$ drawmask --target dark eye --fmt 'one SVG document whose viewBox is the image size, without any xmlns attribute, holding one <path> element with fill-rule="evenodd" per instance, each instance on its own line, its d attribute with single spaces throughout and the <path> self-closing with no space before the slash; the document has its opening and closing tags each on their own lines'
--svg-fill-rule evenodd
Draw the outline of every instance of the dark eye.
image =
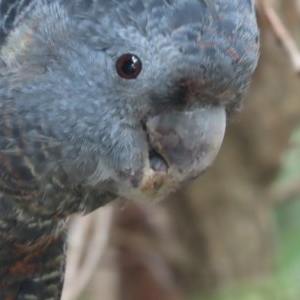
<svg viewBox="0 0 300 300">
<path fill-rule="evenodd" d="M 116 63 L 116 68 L 118 73 L 120 77 L 127 79 L 133 79 L 137 77 L 140 73 L 142 69 L 142 63 L 139 57 L 133 54 L 128 53 L 119 57 Z"/>
</svg>

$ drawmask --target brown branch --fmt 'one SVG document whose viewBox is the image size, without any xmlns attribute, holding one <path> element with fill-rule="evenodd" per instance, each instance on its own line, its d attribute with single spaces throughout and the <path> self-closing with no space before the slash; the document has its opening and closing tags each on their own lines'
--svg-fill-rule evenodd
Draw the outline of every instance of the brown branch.
<svg viewBox="0 0 300 300">
<path fill-rule="evenodd" d="M 107 206 L 97 210 L 88 216 L 84 217 L 76 217 L 72 220 L 69 232 L 69 247 L 67 257 L 67 262 L 64 287 L 63 291 L 62 300 L 70 300 L 77 299 L 86 287 L 94 273 L 95 272 L 101 258 L 109 237 L 110 228 L 112 213 L 112 206 Z"/>
<path fill-rule="evenodd" d="M 289 32 L 276 12 L 273 6 L 270 1 L 266 0 L 255 1 L 259 11 L 264 15 L 269 23 L 272 30 L 278 40 L 282 45 L 289 57 L 292 66 L 295 71 L 300 74 L 300 52 L 297 45 L 295 39 L 291 36 Z"/>
<path fill-rule="evenodd" d="M 300 16 L 300 0 L 294 0 L 295 6 L 298 16 Z"/>
</svg>

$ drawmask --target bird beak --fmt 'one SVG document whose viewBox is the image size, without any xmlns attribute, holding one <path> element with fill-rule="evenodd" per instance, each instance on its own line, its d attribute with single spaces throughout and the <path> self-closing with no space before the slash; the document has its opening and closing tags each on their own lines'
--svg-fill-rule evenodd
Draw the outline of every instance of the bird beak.
<svg viewBox="0 0 300 300">
<path fill-rule="evenodd" d="M 196 177 L 203 173 L 213 162 L 219 152 L 224 136 L 226 125 L 226 114 L 224 106 L 200 108 L 189 111 L 171 112 L 159 115 L 149 119 L 146 125 L 151 145 L 158 154 L 164 159 L 168 166 L 168 171 L 169 175 L 176 184 L 183 182 Z"/>
<path fill-rule="evenodd" d="M 128 180 L 119 182 L 117 186 L 118 187 L 117 194 L 127 199 L 148 201 L 159 200 L 164 198 L 173 191 L 179 188 L 183 183 L 200 175 L 212 164 L 220 149 L 224 136 L 226 125 L 226 116 L 225 107 L 211 107 L 194 109 L 189 111 L 167 112 L 148 119 L 146 123 L 146 129 L 148 136 L 150 147 L 150 155 L 142 171 L 130 175 Z"/>
</svg>

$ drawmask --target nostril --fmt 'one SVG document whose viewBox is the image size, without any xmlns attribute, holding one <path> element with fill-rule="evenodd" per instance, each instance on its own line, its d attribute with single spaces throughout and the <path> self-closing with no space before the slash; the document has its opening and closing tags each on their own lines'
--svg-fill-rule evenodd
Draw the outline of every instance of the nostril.
<svg viewBox="0 0 300 300">
<path fill-rule="evenodd" d="M 153 150 L 150 150 L 149 154 L 150 168 L 157 172 L 167 172 L 168 168 L 168 166 L 166 162 L 162 157 L 162 156 L 158 154 L 158 153 Z"/>
<path fill-rule="evenodd" d="M 189 94 L 194 95 L 198 95 L 200 93 L 201 89 L 201 85 L 198 79 L 190 77 L 189 77 L 182 79 L 180 83 L 181 85 L 181 86 L 185 87 L 185 88 Z"/>
<path fill-rule="evenodd" d="M 179 81 L 177 86 L 179 91 L 178 95 L 180 98 L 180 102 L 187 102 L 191 99 L 195 97 L 199 96 L 199 95 L 201 91 L 201 85 L 197 79 L 190 77 L 186 77 L 184 78 L 183 78 Z"/>
</svg>

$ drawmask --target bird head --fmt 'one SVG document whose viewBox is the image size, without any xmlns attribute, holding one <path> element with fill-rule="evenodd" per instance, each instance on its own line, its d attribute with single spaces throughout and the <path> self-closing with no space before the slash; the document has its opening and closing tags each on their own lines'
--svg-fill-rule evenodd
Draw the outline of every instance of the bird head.
<svg viewBox="0 0 300 300">
<path fill-rule="evenodd" d="M 105 190 L 114 195 L 128 199 L 149 200 L 163 198 L 187 181 L 200 175 L 212 164 L 222 144 L 228 114 L 240 107 L 258 58 L 258 33 L 252 1 L 153 0 L 115 1 L 76 1 L 38 2 L 30 13 L 24 12 L 17 26 L 13 28 L 1 50 L 1 56 L 4 66 L 2 70 L 2 90 L 12 96 L 10 114 L 17 117 L 15 127 L 19 126 L 26 143 L 14 142 L 32 162 L 32 168 L 40 180 L 46 181 L 56 176 L 63 187 L 75 187 L 79 185 L 86 190 Z M 37 159 L 38 150 L 44 154 Z"/>
</svg>

